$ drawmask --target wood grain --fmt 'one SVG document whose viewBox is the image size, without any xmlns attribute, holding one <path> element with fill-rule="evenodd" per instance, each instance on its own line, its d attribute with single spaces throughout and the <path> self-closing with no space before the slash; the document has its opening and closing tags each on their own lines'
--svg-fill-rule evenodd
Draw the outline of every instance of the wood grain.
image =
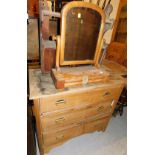
<svg viewBox="0 0 155 155">
<path fill-rule="evenodd" d="M 113 31 L 112 36 L 111 42 L 117 41 L 114 39 L 116 38 L 117 28 L 119 24 L 119 19 L 121 15 L 121 11 L 124 6 L 127 5 L 127 0 L 120 0 L 120 1 L 117 13 L 116 20 L 115 22 Z"/>
<path fill-rule="evenodd" d="M 106 128 L 109 120 L 109 118 L 103 118 L 98 120 L 87 122 L 84 126 L 84 133 L 88 133 L 96 131 L 100 131 L 103 130 L 103 132 Z"/>
<path fill-rule="evenodd" d="M 44 153 L 48 153 L 51 149 L 57 146 L 74 137 L 78 136 L 82 134 L 96 131 L 105 130 L 116 105 L 117 101 L 124 86 L 124 82 L 122 78 L 118 75 L 111 75 L 109 81 L 103 84 L 99 84 L 87 85 L 84 87 L 76 87 L 62 90 L 58 90 L 54 87 L 49 74 L 42 74 L 40 70 L 31 70 L 29 80 L 30 78 L 30 97 L 32 97 L 32 92 L 38 93 L 38 89 L 41 89 L 42 95 L 35 96 L 34 102 L 34 106 L 33 110 L 36 118 L 37 132 L 39 144 L 40 151 Z M 46 89 L 50 89 L 49 94 L 46 94 Z"/>
<path fill-rule="evenodd" d="M 42 127 L 43 131 L 48 131 L 52 130 L 53 131 L 69 125 L 79 123 L 88 119 L 91 119 L 92 115 L 94 117 L 101 117 L 109 116 L 113 110 L 113 105 L 114 107 L 113 100 L 107 100 L 109 101 L 101 102 L 97 102 L 93 104 L 90 102 L 86 105 L 85 106 L 80 104 L 76 107 L 71 107 L 73 108 L 66 110 L 68 109 L 62 109 L 54 112 L 42 113 L 41 116 Z"/>
<path fill-rule="evenodd" d="M 102 68 L 97 68 L 93 66 L 80 66 L 78 67 L 65 67 L 61 68 L 61 70 L 52 69 L 52 77 L 53 77 L 56 88 L 59 89 L 65 88 L 72 87 L 79 85 L 84 85 L 90 83 L 103 83 L 108 81 L 109 79 L 109 73 Z M 65 82 L 61 85 L 57 85 L 62 82 Z"/>
<path fill-rule="evenodd" d="M 33 59 L 37 60 L 35 59 L 39 60 L 39 41 L 38 26 L 38 19 L 36 18 L 30 18 L 28 19 L 27 30 L 27 59 L 30 60 L 35 60 Z"/>
<path fill-rule="evenodd" d="M 38 11 L 40 11 L 39 16 L 40 18 L 39 22 L 40 21 L 39 27 L 40 33 L 40 45 L 41 61 L 41 69 L 43 73 L 46 73 L 50 71 L 51 69 L 51 68 L 55 67 L 56 48 L 55 47 L 53 43 L 49 39 L 49 38 L 51 34 L 49 33 L 53 32 L 49 26 L 54 23 L 51 23 L 50 21 L 50 17 L 48 15 L 44 16 L 43 12 L 46 11 L 50 10 L 49 9 L 47 2 L 48 1 L 39 1 L 40 6 L 40 10 Z"/>
<path fill-rule="evenodd" d="M 73 137 L 75 137 L 81 135 L 83 131 L 83 126 L 79 125 L 80 126 L 76 126 L 65 130 L 59 131 L 54 131 L 43 133 L 44 145 L 48 146 L 50 145 L 54 145 L 52 144 L 58 143 L 62 141 L 64 141 Z"/>
<path fill-rule="evenodd" d="M 103 36 L 105 16 L 102 10 L 102 9 L 97 6 L 96 5 L 84 2 L 73 2 L 69 3 L 63 7 L 61 15 L 61 44 L 60 61 L 60 65 L 79 64 L 89 64 L 91 63 L 97 65 L 98 61 L 98 55 L 101 51 L 99 50 L 100 48 L 101 41 Z M 84 34 L 82 34 L 81 33 L 85 31 L 88 29 L 85 29 L 86 26 L 83 27 L 83 23 L 84 24 L 87 24 L 88 21 L 91 26 L 91 20 L 89 21 L 90 18 L 87 18 L 84 13 L 81 13 L 84 10 L 89 10 L 90 9 L 92 13 L 92 11 L 96 12 L 96 16 L 93 17 L 94 20 L 97 20 L 97 23 L 100 24 L 100 28 L 97 28 L 98 30 L 92 35 L 96 34 L 95 39 L 97 39 L 96 43 L 95 44 L 97 45 L 91 44 L 88 46 L 86 41 L 86 40 L 90 41 L 91 43 L 92 36 L 89 37 L 90 34 L 89 31 L 85 33 L 85 35 L 86 36 L 82 37 Z M 74 39 L 68 38 L 69 37 L 66 38 L 67 29 L 69 22 L 68 20 L 72 17 L 67 18 L 70 11 L 73 12 L 72 9 L 77 9 L 75 8 L 80 8 L 80 12 L 82 15 L 82 20 L 80 15 L 79 14 L 79 18 L 77 14 L 78 10 L 76 11 L 75 12 L 75 13 L 77 17 L 72 19 L 80 18 L 76 21 L 82 23 L 82 27 L 81 25 L 80 27 L 76 23 L 77 27 L 74 28 L 77 29 L 77 32 L 76 30 L 74 31 L 73 27 L 69 29 L 72 30 L 72 28 L 74 33 L 78 32 L 78 29 L 80 28 L 84 30 L 80 30 L 81 32 L 77 37 L 71 33 L 72 38 L 74 36 Z M 65 57 L 65 53 L 66 55 L 65 51 L 69 52 L 68 51 L 68 47 L 70 52 L 72 49 L 73 51 L 73 56 L 75 52 L 76 51 L 84 52 L 88 53 L 86 49 L 87 46 L 89 47 L 90 46 L 94 46 L 94 47 L 89 48 L 93 51 L 95 50 L 94 58 L 92 61 L 92 52 L 90 52 L 90 56 L 87 58 L 88 60 L 81 60 L 77 57 L 76 61 L 74 60 L 67 60 L 66 62 L 65 58 L 69 59 L 68 58 L 68 57 L 69 56 Z M 85 38 L 85 41 L 83 41 L 82 40 L 82 45 L 79 45 L 80 42 L 76 43 L 77 39 L 79 36 L 83 40 L 82 38 Z M 70 43 L 70 46 L 73 44 L 75 46 L 71 47 L 70 47 L 69 46 Z M 75 20 L 73 22 L 74 24 L 69 25 L 71 26 L 75 24 Z M 93 28 L 91 31 L 93 30 L 93 32 L 96 28 Z M 70 42 L 71 40 L 76 42 L 74 42 L 75 43 Z M 85 57 L 81 56 L 85 59 Z M 86 12 L 88 13 L 90 11 Z M 88 16 L 90 16 L 89 13 Z M 80 49 L 83 48 L 85 49 Z"/>
<path fill-rule="evenodd" d="M 40 105 L 39 100 L 39 99 L 33 101 L 34 103 L 34 105 L 32 107 L 33 113 L 35 117 L 36 121 L 37 135 L 38 140 L 39 148 L 41 154 L 44 154 L 44 151 L 42 137 L 42 131 L 40 117 L 40 113 L 39 109 Z"/>
<path fill-rule="evenodd" d="M 39 15 L 39 0 L 27 0 L 27 12 L 30 17 L 37 17 L 38 19 Z"/>
<path fill-rule="evenodd" d="M 118 75 L 125 76 L 127 75 L 127 68 L 126 67 L 121 65 L 114 61 L 109 61 L 111 60 L 104 59 L 102 63 L 103 63 L 105 69 L 106 68 L 109 70 L 110 74 L 114 75 Z"/>
<path fill-rule="evenodd" d="M 41 99 L 40 112 L 43 113 L 52 111 L 52 112 L 64 109 L 65 108 L 69 108 L 74 107 L 74 108 L 78 106 L 85 106 L 89 104 L 90 105 L 96 103 L 103 102 L 101 101 L 113 100 L 113 99 L 117 100 L 120 94 L 119 93 L 122 88 L 119 84 L 118 86 L 112 87 L 113 86 L 108 86 L 105 88 L 88 89 L 84 91 L 80 90 L 79 91 L 75 93 L 70 91 L 70 92 L 63 94 L 62 93 L 53 95 L 51 97 L 43 98 Z"/>
<path fill-rule="evenodd" d="M 111 61 L 113 61 L 119 63 L 120 65 L 124 65 L 125 61 L 127 61 L 127 54 L 126 56 L 127 49 L 126 44 L 117 42 L 112 42 L 108 47 L 107 49 L 106 56 L 105 58 Z"/>
<path fill-rule="evenodd" d="M 54 68 L 55 66 L 55 60 L 56 50 L 53 48 L 49 48 L 43 47 L 42 54 L 42 63 L 41 68 L 44 73 L 50 72 L 48 71 L 52 69 L 50 68 Z"/>
</svg>

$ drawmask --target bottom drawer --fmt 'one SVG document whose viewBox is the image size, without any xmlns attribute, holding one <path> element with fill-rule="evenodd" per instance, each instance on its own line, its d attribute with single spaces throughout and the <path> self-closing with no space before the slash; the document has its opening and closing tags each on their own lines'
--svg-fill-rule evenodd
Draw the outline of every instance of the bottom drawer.
<svg viewBox="0 0 155 155">
<path fill-rule="evenodd" d="M 51 132 L 43 133 L 43 141 L 45 145 L 52 145 L 57 143 L 62 142 L 73 137 L 75 137 L 81 135 L 83 132 L 83 125 L 77 125 L 79 126 L 75 126 L 71 128 L 60 131 Z"/>
<path fill-rule="evenodd" d="M 68 129 L 62 129 L 55 131 L 55 130 L 48 132 L 43 132 L 43 142 L 46 147 L 60 143 L 65 141 L 69 139 L 80 135 L 84 133 L 87 133 L 97 131 L 105 130 L 107 126 L 109 119 L 109 117 L 105 117 L 103 118 L 102 116 L 102 118 L 95 120 L 87 122 L 84 122 L 76 126 L 67 128 Z"/>
<path fill-rule="evenodd" d="M 109 119 L 109 117 L 105 117 L 107 118 L 104 118 L 93 121 L 85 123 L 84 128 L 84 133 L 87 133 L 96 131 L 105 130 L 107 126 Z"/>
</svg>

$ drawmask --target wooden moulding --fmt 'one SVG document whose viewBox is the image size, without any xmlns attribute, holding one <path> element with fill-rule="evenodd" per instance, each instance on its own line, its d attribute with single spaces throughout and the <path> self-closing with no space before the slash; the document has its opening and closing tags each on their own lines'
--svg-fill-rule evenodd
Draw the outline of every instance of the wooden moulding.
<svg viewBox="0 0 155 155">
<path fill-rule="evenodd" d="M 98 69 L 96 67 L 92 66 L 83 66 L 79 67 L 64 67 L 59 71 L 55 70 L 57 69 L 52 69 L 51 75 L 53 79 L 55 86 L 57 89 L 61 89 L 76 86 L 83 85 L 93 83 L 100 83 L 107 82 L 109 79 L 109 73 L 102 68 Z"/>
<path fill-rule="evenodd" d="M 60 55 L 60 62 L 59 60 L 60 65 L 65 65 L 82 64 L 93 64 L 98 67 L 98 61 L 100 54 L 101 50 L 100 49 L 103 37 L 104 29 L 105 19 L 105 15 L 102 9 L 99 7 L 93 4 L 84 2 L 79 2 L 73 1 L 75 2 L 71 2 L 64 6 L 61 13 L 61 39 L 60 43 L 61 45 L 60 50 L 61 48 Z M 65 37 L 67 22 L 66 24 L 67 18 L 67 14 L 69 10 L 77 7 L 89 8 L 92 9 L 96 11 L 100 14 L 101 18 L 101 24 L 99 32 L 98 40 L 97 41 L 95 55 L 93 60 L 87 60 L 71 61 L 66 61 L 64 60 L 65 48 L 65 42 L 67 41 Z"/>
</svg>

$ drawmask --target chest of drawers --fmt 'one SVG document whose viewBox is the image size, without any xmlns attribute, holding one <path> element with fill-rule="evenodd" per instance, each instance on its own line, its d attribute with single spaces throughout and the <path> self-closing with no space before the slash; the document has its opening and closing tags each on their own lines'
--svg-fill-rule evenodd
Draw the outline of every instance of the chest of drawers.
<svg viewBox="0 0 155 155">
<path fill-rule="evenodd" d="M 40 70 L 29 70 L 30 92 L 30 97 L 33 101 L 33 105 L 32 107 L 34 116 L 36 118 L 37 136 L 41 155 L 49 152 L 53 148 L 74 137 L 78 136 L 82 134 L 89 133 L 96 131 L 104 131 L 106 128 L 110 119 L 112 112 L 113 112 L 122 90 L 124 86 L 124 80 L 120 76 L 112 75 L 111 76 L 109 81 L 105 83 L 86 85 L 83 86 L 70 88 L 62 90 L 57 90 L 52 83 L 52 79 L 51 79 L 50 75 L 46 74 L 42 75 Z"/>
</svg>

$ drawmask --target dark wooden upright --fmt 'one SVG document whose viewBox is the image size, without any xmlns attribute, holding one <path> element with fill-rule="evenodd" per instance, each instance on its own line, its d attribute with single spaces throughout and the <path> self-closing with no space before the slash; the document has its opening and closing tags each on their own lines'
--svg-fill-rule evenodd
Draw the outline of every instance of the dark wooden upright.
<svg viewBox="0 0 155 155">
<path fill-rule="evenodd" d="M 34 17 L 38 18 L 39 16 L 39 0 L 27 0 L 27 12 L 29 17 Z"/>
<path fill-rule="evenodd" d="M 54 41 L 49 40 L 50 36 L 51 36 L 50 31 L 49 25 L 50 17 L 47 15 L 43 16 L 42 12 L 45 11 L 49 11 L 49 8 L 47 4 L 47 1 L 44 1 L 40 0 L 39 4 L 40 8 L 39 10 L 40 10 L 39 16 L 40 16 L 40 46 L 41 63 L 41 70 L 43 73 L 47 73 L 52 70 L 50 69 L 54 67 L 55 67 L 55 55 L 56 51 L 55 46 L 53 42 Z"/>
</svg>

